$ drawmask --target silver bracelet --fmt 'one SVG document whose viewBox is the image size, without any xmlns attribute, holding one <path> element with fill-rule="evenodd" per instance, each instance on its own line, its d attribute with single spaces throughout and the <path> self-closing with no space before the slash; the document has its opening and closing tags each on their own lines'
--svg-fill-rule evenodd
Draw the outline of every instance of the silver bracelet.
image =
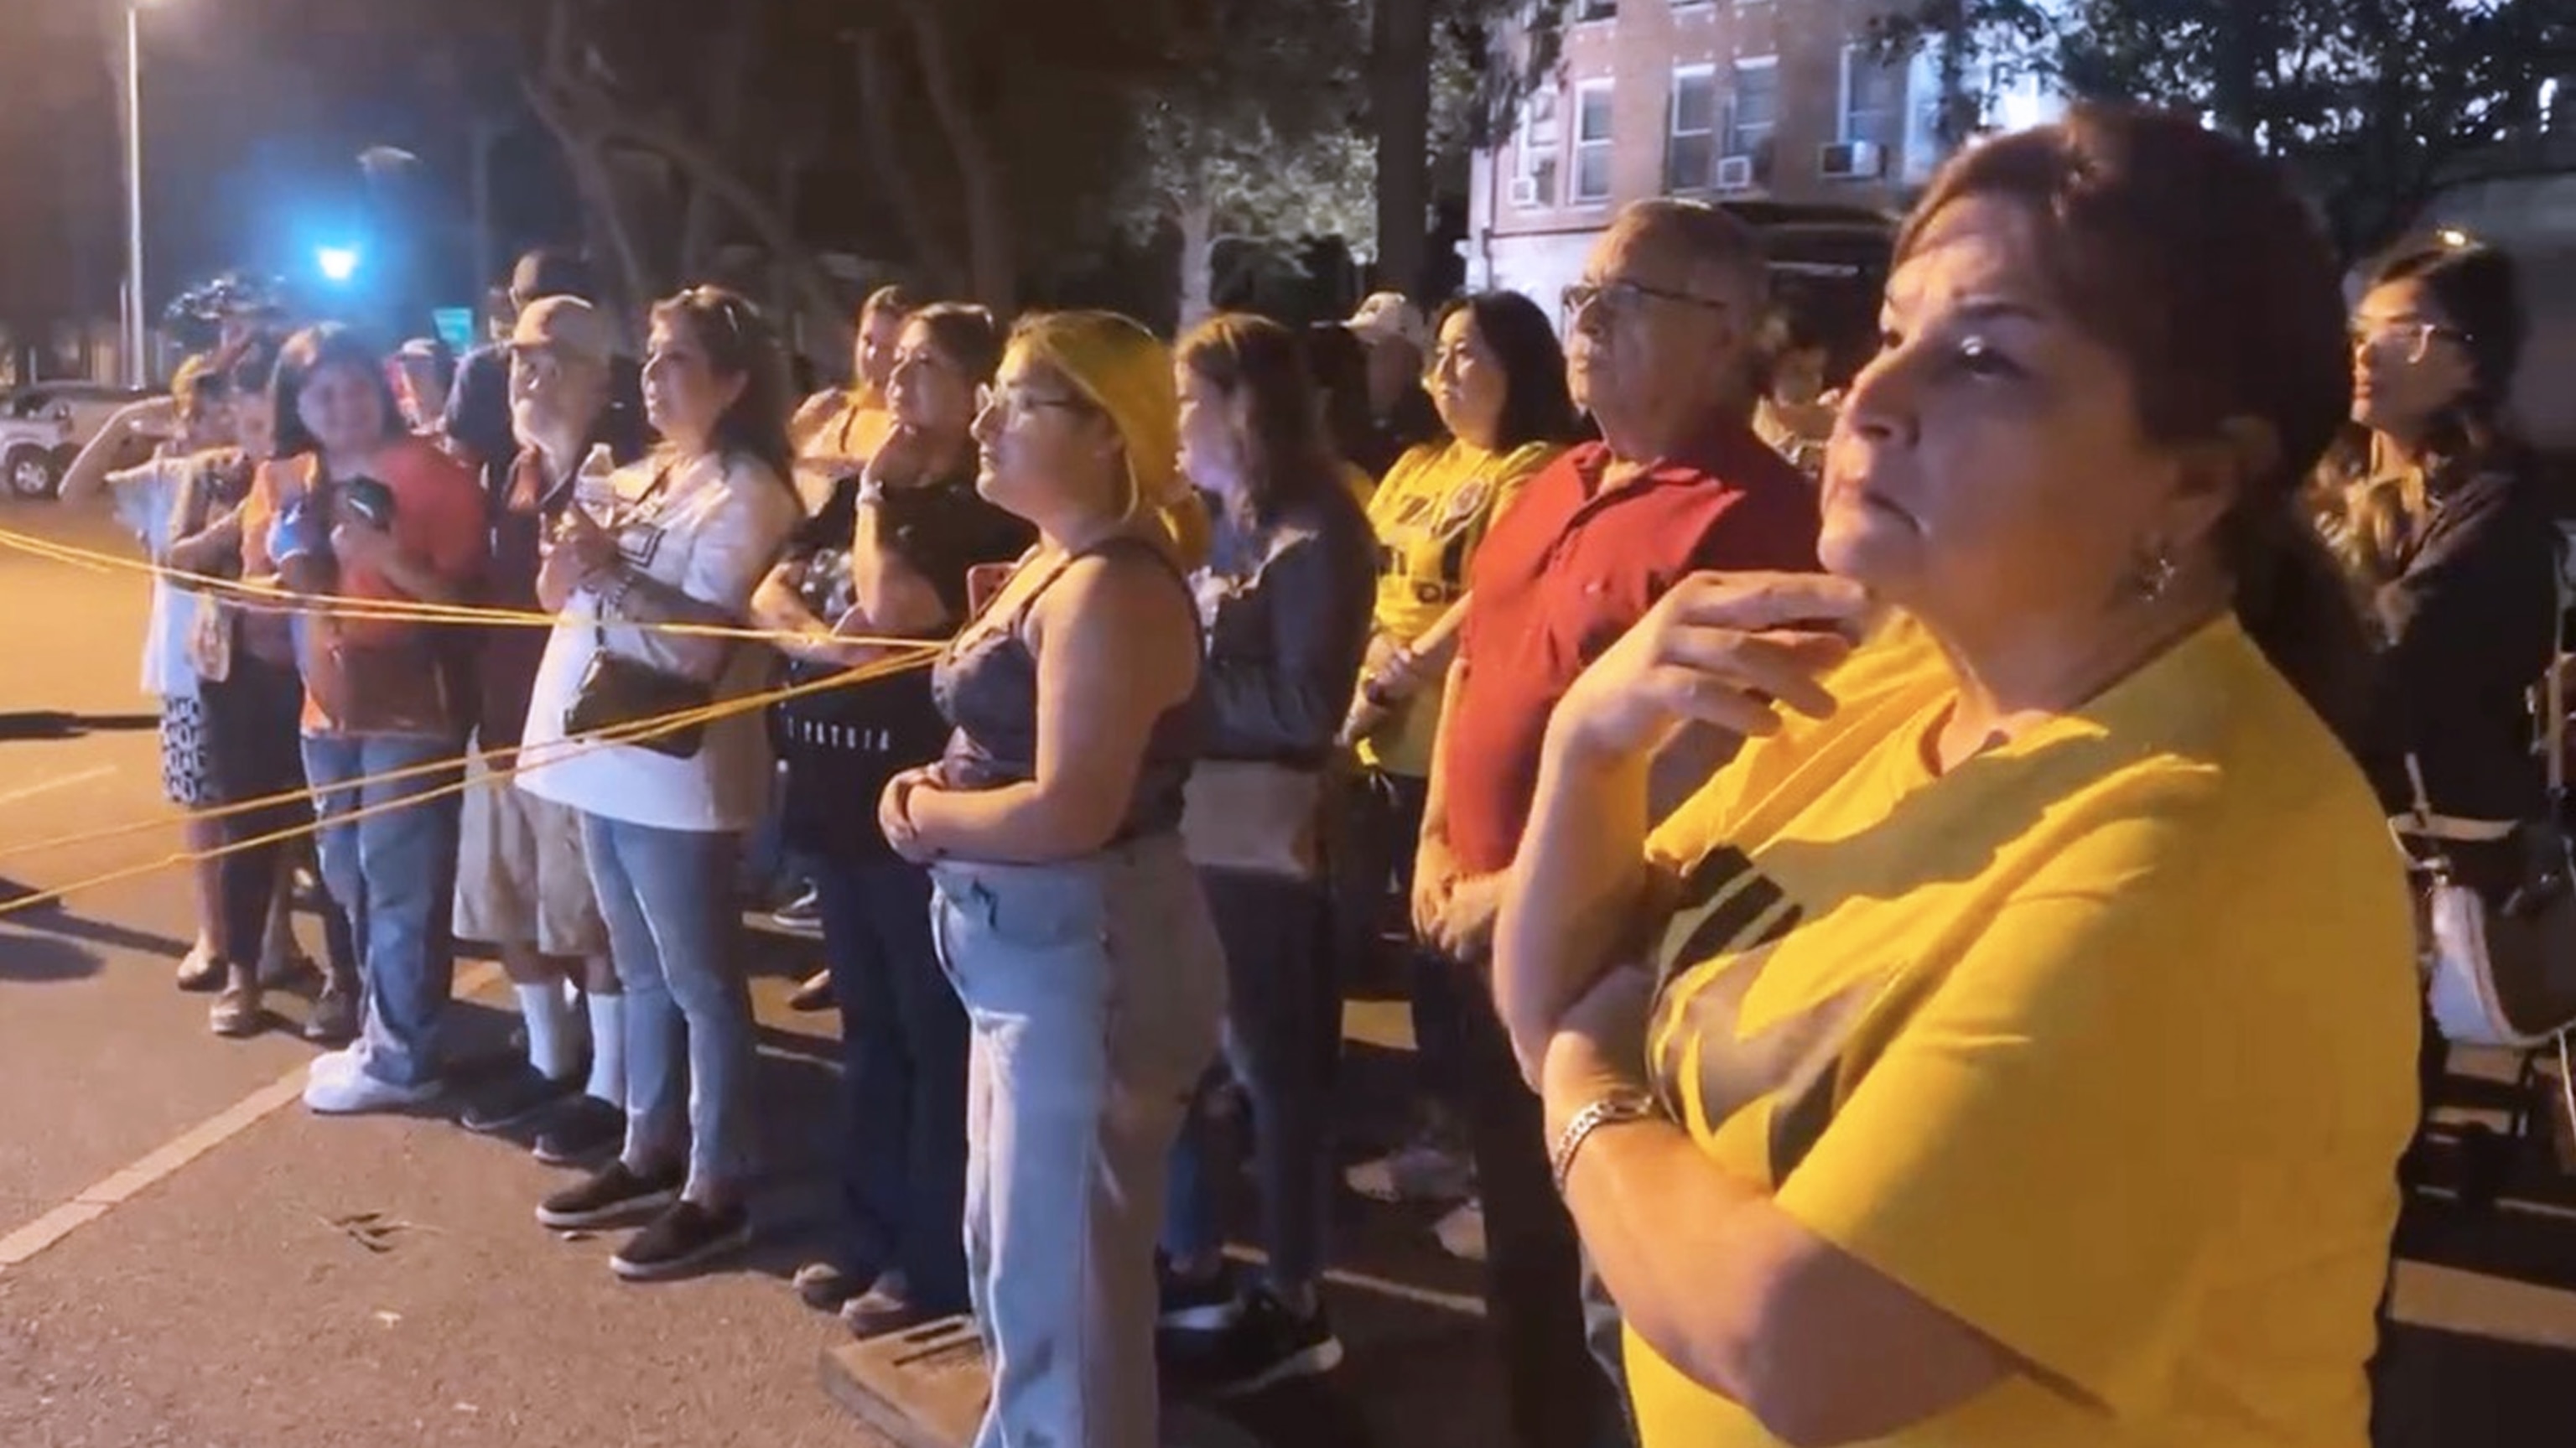
<svg viewBox="0 0 2576 1448">
<path fill-rule="evenodd" d="M 1645 1092 L 1622 1091 L 1597 1099 L 1575 1112 L 1560 1131 L 1550 1153 L 1550 1169 L 1554 1187 L 1560 1198 L 1565 1194 L 1576 1157 L 1591 1135 L 1604 1127 L 1658 1118 L 1662 1114 L 1656 1101 Z"/>
</svg>

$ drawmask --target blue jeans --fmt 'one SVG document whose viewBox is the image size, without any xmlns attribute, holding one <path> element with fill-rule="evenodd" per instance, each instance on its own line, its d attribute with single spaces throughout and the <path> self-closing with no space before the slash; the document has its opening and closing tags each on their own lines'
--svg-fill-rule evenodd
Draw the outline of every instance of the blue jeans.
<svg viewBox="0 0 2576 1448">
<path fill-rule="evenodd" d="M 1133 1448 L 1158 1441 L 1154 1336 L 1159 1300 L 1154 1264 L 1169 1153 L 1194 1089 L 1214 1056 L 1223 1012 L 1224 962 L 1198 882 L 1175 837 L 1159 835 L 1078 859 L 1028 867 L 938 862 L 933 913 L 942 958 L 972 1023 L 965 1234 L 971 1296 L 992 1367 L 992 1392 L 975 1448 Z"/>
<path fill-rule="evenodd" d="M 1322 1272 L 1332 1191 L 1329 1076 L 1340 1038 L 1339 1002 L 1330 967 L 1328 898 L 1323 884 L 1204 869 L 1199 875 L 1225 954 L 1228 990 L 1223 1062 L 1250 1097 L 1254 1131 L 1253 1156 L 1263 1214 L 1268 1281 L 1287 1290 L 1312 1286 Z M 1223 1131 L 1208 1119 L 1204 1089 L 1173 1152 L 1164 1245 L 1175 1260 L 1205 1259 L 1223 1246 L 1217 1182 L 1232 1162 Z"/>
<path fill-rule="evenodd" d="M 966 1171 L 966 1108 L 969 1032 L 966 1014 L 941 968 L 932 934 L 930 881 L 922 868 L 889 855 L 865 859 L 816 858 L 814 865 L 826 957 L 842 1017 L 844 1131 L 839 1162 L 842 1244 L 838 1263 L 860 1284 L 899 1273 L 909 1302 L 934 1314 L 963 1313 L 969 1308 L 961 1227 Z"/>
<path fill-rule="evenodd" d="M 755 1028 L 746 980 L 736 966 L 741 918 L 732 891 L 739 839 L 734 833 L 667 830 L 584 813 L 582 823 L 588 866 L 608 931 L 613 962 L 624 993 L 628 1123 L 623 1158 L 631 1170 L 654 1170 L 685 1159 L 691 1196 L 739 1183 L 749 1170 L 749 1096 L 756 1053 Z"/>
<path fill-rule="evenodd" d="M 327 889 L 349 919 L 366 1000 L 360 1044 L 365 1069 L 380 1080 L 407 1086 L 434 1083 L 440 1075 L 439 1032 L 453 989 L 452 907 L 459 840 L 459 801 L 454 794 L 349 821 L 347 815 L 392 805 L 457 783 L 460 771 L 442 770 L 388 783 L 346 787 L 358 780 L 457 757 L 461 743 L 445 738 L 325 735 L 302 739 L 305 768 L 316 797 L 320 865 Z"/>
</svg>

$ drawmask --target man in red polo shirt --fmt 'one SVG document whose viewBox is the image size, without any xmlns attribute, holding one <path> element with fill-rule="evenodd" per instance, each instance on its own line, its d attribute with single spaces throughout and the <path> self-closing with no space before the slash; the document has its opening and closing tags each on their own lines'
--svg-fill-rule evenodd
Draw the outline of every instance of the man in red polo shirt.
<svg viewBox="0 0 2576 1448">
<path fill-rule="evenodd" d="M 1491 530 L 1472 567 L 1469 610 L 1435 751 L 1413 903 L 1424 943 L 1481 971 L 1489 949 L 1501 884 L 1528 818 L 1549 714 L 1579 674 L 1682 576 L 1700 570 L 1814 571 L 1818 513 L 1813 488 L 1752 430 L 1760 369 L 1754 341 L 1768 289 L 1759 240 L 1732 216 L 1698 203 L 1659 199 L 1628 206 L 1594 247 L 1581 282 L 1567 290 L 1569 383 L 1604 439 L 1570 451 L 1536 476 Z M 1488 1308 L 1501 1341 L 1514 1439 L 1525 1448 L 1577 1448 L 1624 1439 L 1614 1331 L 1601 1346 L 1599 1368 L 1588 1358 L 1576 1236 L 1549 1179 L 1540 1104 L 1524 1085 L 1489 995 L 1470 991 L 1461 1051 L 1486 1228 Z"/>
</svg>

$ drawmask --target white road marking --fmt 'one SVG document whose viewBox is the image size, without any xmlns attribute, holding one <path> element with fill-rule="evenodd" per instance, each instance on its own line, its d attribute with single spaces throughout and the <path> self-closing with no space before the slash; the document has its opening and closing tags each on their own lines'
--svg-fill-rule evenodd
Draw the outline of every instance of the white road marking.
<svg viewBox="0 0 2576 1448">
<path fill-rule="evenodd" d="M 287 1104 L 299 1100 L 309 1075 L 309 1059 L 274 1081 L 255 1090 L 207 1120 L 191 1128 L 29 1222 L 0 1237 L 0 1273 L 19 1266 L 228 1141 Z M 502 976 L 499 965 L 485 962 L 459 976 L 455 993 L 459 999 L 480 995 Z"/>
<path fill-rule="evenodd" d="M 7 791 L 0 791 L 0 805 L 8 805 L 46 793 L 86 783 L 113 775 L 118 772 L 118 765 L 102 765 L 67 775 L 63 775 Z"/>
</svg>

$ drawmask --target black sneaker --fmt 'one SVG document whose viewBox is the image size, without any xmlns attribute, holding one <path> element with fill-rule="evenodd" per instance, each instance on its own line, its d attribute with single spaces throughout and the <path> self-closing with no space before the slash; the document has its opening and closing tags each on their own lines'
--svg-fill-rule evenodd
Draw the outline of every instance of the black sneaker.
<svg viewBox="0 0 2576 1448">
<path fill-rule="evenodd" d="M 463 1128 L 482 1135 L 505 1132 L 531 1121 L 580 1089 L 580 1080 L 547 1077 L 522 1060 L 477 1090 L 458 1118 Z"/>
<path fill-rule="evenodd" d="M 685 1176 L 679 1169 L 643 1177 L 629 1170 L 621 1160 L 614 1162 L 577 1184 L 546 1198 L 536 1212 L 540 1224 L 557 1230 L 584 1229 L 630 1221 L 664 1210 L 676 1202 Z"/>
<path fill-rule="evenodd" d="M 1193 1280 L 1176 1275 L 1166 1264 L 1158 1268 L 1158 1330 L 1169 1333 L 1218 1333 L 1233 1327 L 1244 1310 L 1241 1292 L 1230 1266 L 1205 1279 Z"/>
<path fill-rule="evenodd" d="M 1320 1304 L 1312 1314 L 1299 1318 L 1265 1290 L 1247 1298 L 1236 1324 L 1221 1333 L 1177 1339 L 1166 1336 L 1163 1355 L 1177 1385 L 1201 1396 L 1220 1399 L 1250 1395 L 1289 1381 L 1323 1374 L 1339 1366 L 1345 1352 Z"/>
<path fill-rule="evenodd" d="M 579 1166 L 593 1162 L 623 1146 L 627 1117 L 620 1108 L 586 1093 L 560 1101 L 534 1142 L 533 1153 L 538 1161 L 552 1166 Z"/>
<path fill-rule="evenodd" d="M 752 1232 L 749 1210 L 739 1203 L 720 1209 L 710 1209 L 683 1199 L 672 1204 L 612 1256 L 611 1269 L 621 1278 L 632 1281 L 660 1280 L 682 1275 L 707 1262 L 739 1250 L 751 1242 Z"/>
</svg>

